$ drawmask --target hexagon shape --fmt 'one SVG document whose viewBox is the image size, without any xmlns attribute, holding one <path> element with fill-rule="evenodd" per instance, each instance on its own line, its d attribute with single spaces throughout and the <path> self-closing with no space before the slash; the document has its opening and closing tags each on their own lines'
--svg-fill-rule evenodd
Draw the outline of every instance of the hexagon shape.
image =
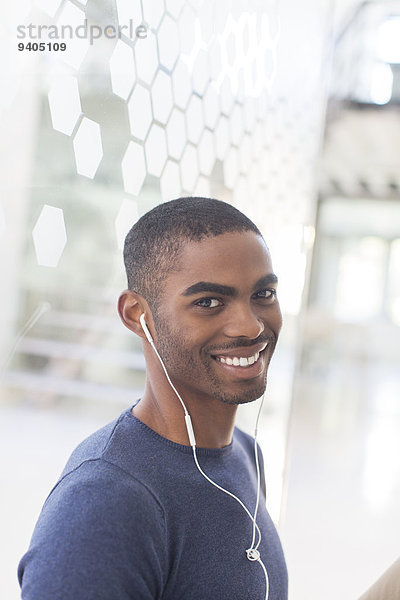
<svg viewBox="0 0 400 600">
<path fill-rule="evenodd" d="M 151 0 L 151 2 L 146 1 L 142 3 L 143 9 L 143 13 L 144 19 L 149 26 L 154 29 L 158 27 L 162 18 L 164 11 L 164 0 Z"/>
<path fill-rule="evenodd" d="M 210 183 L 209 179 L 203 176 L 200 176 L 197 181 L 197 182 L 193 191 L 193 195 L 195 196 L 202 197 L 210 197 Z"/>
<path fill-rule="evenodd" d="M 226 41 L 227 63 L 232 67 L 234 66 L 237 56 L 236 41 L 236 37 L 233 32 L 231 32 L 228 37 Z"/>
<path fill-rule="evenodd" d="M 254 129 L 256 118 L 256 109 L 254 99 L 250 97 L 245 99 L 244 108 L 244 123 L 245 131 L 251 133 Z"/>
<path fill-rule="evenodd" d="M 238 104 L 235 104 L 231 113 L 229 120 L 230 124 L 231 140 L 234 145 L 239 146 L 243 133 L 244 126 L 243 125 L 242 111 Z"/>
<path fill-rule="evenodd" d="M 247 19 L 243 24 L 241 35 L 241 44 L 243 55 L 246 57 L 249 51 L 250 41 L 249 21 Z"/>
<path fill-rule="evenodd" d="M 270 164 L 268 161 L 269 157 L 269 152 L 263 149 L 258 159 L 258 179 L 261 186 L 267 186 L 269 181 L 270 175 L 269 169 L 265 166 Z M 287 183 L 290 179 L 290 170 L 285 168 L 285 177 Z"/>
<path fill-rule="evenodd" d="M 258 187 L 259 183 L 258 175 L 259 167 L 257 161 L 253 161 L 250 166 L 249 171 L 247 178 L 248 184 L 248 193 L 250 198 L 254 198 L 257 192 Z"/>
<path fill-rule="evenodd" d="M 235 44 L 236 58 L 237 64 L 245 62 L 244 37 L 244 30 L 246 26 L 246 18 L 242 11 L 238 11 L 238 15 L 232 15 L 236 25 L 234 29 L 235 39 Z"/>
<path fill-rule="evenodd" d="M 219 37 L 216 37 L 212 43 L 209 52 L 209 54 L 212 59 L 210 62 L 210 67 L 211 79 L 214 81 L 218 81 L 221 76 L 222 70 L 222 66 L 221 47 Z"/>
<path fill-rule="evenodd" d="M 81 113 L 81 106 L 77 78 L 72 75 L 61 75 L 54 80 L 48 94 L 49 104 L 53 128 L 67 135 L 71 135 Z"/>
<path fill-rule="evenodd" d="M 230 80 L 228 76 L 225 76 L 223 81 L 220 87 L 220 103 L 222 112 L 226 115 L 229 115 L 234 103 L 234 99 Z"/>
<path fill-rule="evenodd" d="M 174 69 L 172 76 L 172 81 L 175 103 L 178 107 L 183 109 L 186 108 L 187 103 L 192 92 L 192 87 L 189 73 L 187 68 L 185 64 L 180 60 L 179 60 Z"/>
<path fill-rule="evenodd" d="M 272 41 L 278 38 L 281 30 L 279 12 L 274 9 L 273 5 L 270 5 L 267 10 L 265 17 L 266 18 L 269 35 L 269 37 Z"/>
<path fill-rule="evenodd" d="M 137 75 L 138 79 L 150 85 L 158 68 L 157 42 L 154 34 L 148 29 L 146 39 L 141 41 L 144 42 L 135 44 L 135 52 Z"/>
<path fill-rule="evenodd" d="M 165 130 L 157 124 L 153 124 L 150 130 L 150 132 L 145 143 L 145 150 L 147 166 L 147 169 L 149 173 L 158 177 L 160 176 L 167 159 L 167 147 L 165 134 Z"/>
<path fill-rule="evenodd" d="M 185 0 L 165 0 L 166 8 L 170 15 L 177 19 L 178 19 L 179 16 L 182 9 L 185 4 Z"/>
<path fill-rule="evenodd" d="M 266 81 L 268 80 L 268 76 L 267 72 L 263 70 L 263 55 L 254 58 L 251 64 L 250 68 L 250 72 L 252 76 L 251 87 L 250 89 L 253 95 L 258 95 Z"/>
<path fill-rule="evenodd" d="M 145 179 L 146 171 L 145 159 L 143 146 L 136 142 L 131 141 L 129 144 L 121 163 L 124 186 L 126 192 L 134 195 L 138 195 Z"/>
<path fill-rule="evenodd" d="M 272 48 L 267 48 L 264 53 L 263 62 L 262 68 L 265 69 L 265 72 L 262 71 L 260 75 L 261 79 L 261 85 L 265 84 L 265 78 L 267 78 L 267 87 L 270 88 L 273 84 L 275 76 L 277 65 L 276 49 Z"/>
<path fill-rule="evenodd" d="M 173 107 L 173 101 L 171 79 L 164 71 L 159 70 L 152 85 L 151 93 L 154 119 L 164 124 L 166 123 Z"/>
<path fill-rule="evenodd" d="M 238 152 L 235 148 L 231 147 L 223 163 L 223 168 L 225 186 L 232 190 L 235 186 L 235 183 L 239 175 L 239 165 Z"/>
<path fill-rule="evenodd" d="M 179 18 L 179 34 L 181 51 L 183 54 L 190 55 L 193 49 L 195 43 L 196 37 L 196 29 L 195 27 L 196 15 L 192 8 L 186 3 Z"/>
<path fill-rule="evenodd" d="M 103 151 L 99 124 L 84 116 L 73 140 L 77 172 L 89 178 L 94 178 L 103 155 Z"/>
<path fill-rule="evenodd" d="M 235 69 L 235 75 L 234 80 L 232 84 L 233 88 L 233 92 L 236 103 L 242 104 L 246 98 L 245 77 L 245 73 L 243 68 Z"/>
<path fill-rule="evenodd" d="M 32 232 L 33 239 L 37 261 L 40 266 L 56 267 L 58 264 L 66 244 L 67 238 L 63 213 L 62 209 L 48 205 L 44 205 Z"/>
<path fill-rule="evenodd" d="M 183 188 L 188 192 L 192 193 L 194 189 L 199 172 L 198 167 L 197 154 L 194 145 L 188 144 L 185 149 L 180 162 L 181 179 Z"/>
<path fill-rule="evenodd" d="M 219 97 L 215 87 L 212 83 L 208 88 L 203 98 L 204 114 L 205 125 L 211 129 L 214 129 L 216 125 L 220 111 L 219 101 Z"/>
<path fill-rule="evenodd" d="M 209 176 L 213 169 L 216 160 L 213 134 L 207 129 L 205 129 L 202 136 L 200 141 L 197 147 L 198 151 L 200 171 L 205 175 Z"/>
<path fill-rule="evenodd" d="M 219 32 L 223 32 L 224 28 L 225 28 L 229 18 L 230 3 L 226 1 L 222 1 L 215 3 L 214 18 L 214 23 L 215 31 Z"/>
<path fill-rule="evenodd" d="M 258 72 L 258 64 L 257 57 L 253 57 L 248 63 L 248 69 L 246 73 L 247 79 L 247 88 L 252 95 L 257 95 L 258 91 L 257 89 L 259 73 Z"/>
<path fill-rule="evenodd" d="M 136 39 L 136 28 L 142 24 L 142 13 L 140 0 L 116 0 L 116 4 L 119 24 L 121 28 L 122 35 L 125 35 L 131 39 Z"/>
<path fill-rule="evenodd" d="M 239 167 L 241 172 L 247 173 L 251 163 L 252 159 L 252 146 L 251 137 L 247 134 L 245 134 L 241 142 L 239 149 Z"/>
<path fill-rule="evenodd" d="M 204 0 L 189 0 L 189 2 L 193 7 L 196 11 L 202 8 L 202 6 L 204 2 Z"/>
<path fill-rule="evenodd" d="M 190 100 L 185 114 L 186 116 L 187 130 L 188 140 L 196 144 L 197 144 L 200 138 L 202 132 L 204 128 L 204 121 L 202 107 L 202 103 L 201 99 L 197 96 L 193 95 Z"/>
<path fill-rule="evenodd" d="M 234 206 L 243 212 L 245 212 L 248 206 L 249 202 L 248 183 L 246 177 L 240 176 L 234 188 L 233 193 Z"/>
<path fill-rule="evenodd" d="M 215 130 L 216 150 L 216 155 L 219 160 L 224 160 L 229 144 L 229 132 L 228 119 L 222 115 L 219 121 Z"/>
<path fill-rule="evenodd" d="M 120 40 L 118 40 L 110 59 L 110 69 L 111 81 L 113 93 L 126 100 L 127 99 L 136 79 L 136 75 L 133 52 L 132 48 Z"/>
<path fill-rule="evenodd" d="M 258 96 L 255 100 L 256 106 L 256 118 L 262 121 L 266 118 L 268 113 L 270 109 L 270 105 L 271 99 L 269 92 L 265 89 L 260 92 Z"/>
<path fill-rule="evenodd" d="M 214 11 L 214 2 L 207 2 L 203 6 L 201 10 L 201 17 L 200 21 L 201 33 L 202 40 L 208 45 L 212 39 L 215 34 Z"/>
<path fill-rule="evenodd" d="M 185 118 L 183 112 L 176 108 L 174 108 L 172 112 L 166 128 L 167 144 L 169 156 L 178 160 L 180 159 L 187 139 L 185 125 Z"/>
<path fill-rule="evenodd" d="M 132 135 L 142 140 L 144 140 L 152 122 L 151 101 L 149 90 L 140 84 L 137 84 L 128 103 L 128 109 L 130 128 Z"/>
<path fill-rule="evenodd" d="M 54 18 L 57 11 L 61 4 L 62 0 L 35 0 L 35 5 L 49 16 L 52 18 Z"/>
<path fill-rule="evenodd" d="M 251 137 L 252 139 L 252 149 L 253 155 L 257 160 L 263 149 L 264 141 L 265 141 L 263 129 L 262 127 L 255 127 Z"/>
<path fill-rule="evenodd" d="M 124 199 L 118 212 L 118 214 L 115 220 L 115 228 L 117 240 L 118 248 L 122 249 L 124 245 L 124 241 L 127 234 L 130 229 L 133 225 L 139 218 L 137 201 L 132 199 Z"/>
<path fill-rule="evenodd" d="M 178 28 L 176 23 L 167 13 L 163 19 L 157 35 L 159 51 L 160 63 L 162 65 L 169 70 L 172 70 L 179 54 L 179 45 Z"/>
<path fill-rule="evenodd" d="M 205 91 L 210 77 L 209 66 L 209 61 L 207 52 L 203 49 L 201 49 L 198 54 L 194 63 L 193 68 L 192 74 L 193 90 L 199 94 L 199 95 L 203 95 Z"/>
<path fill-rule="evenodd" d="M 161 194 L 163 201 L 170 200 L 174 198 L 178 198 L 181 194 L 181 186 L 179 166 L 175 161 L 168 160 L 166 164 L 163 172 L 160 179 L 160 186 Z"/>
</svg>

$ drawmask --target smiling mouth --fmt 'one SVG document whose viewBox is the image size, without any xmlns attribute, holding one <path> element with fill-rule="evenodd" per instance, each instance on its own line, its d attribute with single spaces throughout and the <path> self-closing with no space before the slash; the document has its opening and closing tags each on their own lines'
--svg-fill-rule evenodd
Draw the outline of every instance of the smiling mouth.
<svg viewBox="0 0 400 600">
<path fill-rule="evenodd" d="M 249 356 L 238 356 L 218 355 L 213 357 L 216 361 L 227 365 L 236 367 L 247 368 L 251 366 L 256 363 L 259 359 L 261 353 L 265 350 L 269 343 L 265 343 L 263 347 L 260 350 Z"/>
</svg>

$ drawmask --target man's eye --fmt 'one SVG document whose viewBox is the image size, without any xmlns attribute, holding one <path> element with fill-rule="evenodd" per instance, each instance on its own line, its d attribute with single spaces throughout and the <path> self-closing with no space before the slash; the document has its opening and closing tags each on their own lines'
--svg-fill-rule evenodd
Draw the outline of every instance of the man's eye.
<svg viewBox="0 0 400 600">
<path fill-rule="evenodd" d="M 212 298 L 204 298 L 194 303 L 198 306 L 205 308 L 214 308 L 222 305 L 222 304 L 218 299 Z"/>
<path fill-rule="evenodd" d="M 271 301 L 275 299 L 277 294 L 277 290 L 273 288 L 269 289 L 260 290 L 260 291 L 256 293 L 256 297 L 262 299 L 271 300 Z"/>
</svg>

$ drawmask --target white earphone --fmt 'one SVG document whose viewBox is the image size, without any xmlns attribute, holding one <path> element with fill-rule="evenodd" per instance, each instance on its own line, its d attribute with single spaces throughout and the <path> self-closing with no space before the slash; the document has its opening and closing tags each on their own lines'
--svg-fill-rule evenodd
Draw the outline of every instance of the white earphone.
<svg viewBox="0 0 400 600">
<path fill-rule="evenodd" d="M 143 312 L 140 316 L 140 322 L 143 330 L 147 339 L 152 346 L 154 343 L 153 339 L 151 335 L 147 325 L 145 321 L 144 313 Z"/>
<path fill-rule="evenodd" d="M 139 320 L 147 340 L 152 347 L 163 369 L 169 383 L 179 400 L 183 408 L 186 427 L 190 444 L 192 448 L 195 464 L 200 473 L 209 483 L 234 499 L 241 505 L 252 521 L 253 525 L 252 545 L 246 550 L 246 554 L 249 561 L 259 563 L 263 570 L 266 582 L 266 591 L 265 600 L 268 600 L 269 592 L 269 579 L 267 570 L 261 559 L 258 548 L 261 542 L 261 532 L 257 524 L 256 519 L 259 505 L 260 493 L 260 471 L 258 455 L 257 438 L 257 432 L 258 422 L 263 402 L 264 396 L 262 398 L 256 421 L 254 441 L 254 450 L 257 473 L 257 494 L 256 505 L 253 516 L 243 502 L 235 495 L 216 483 L 203 471 L 198 462 L 196 451 L 196 442 L 191 419 L 183 400 L 172 382 L 162 359 L 156 347 L 145 320 L 144 314 L 142 313 Z M 256 531 L 258 535 L 258 541 L 255 545 Z"/>
</svg>

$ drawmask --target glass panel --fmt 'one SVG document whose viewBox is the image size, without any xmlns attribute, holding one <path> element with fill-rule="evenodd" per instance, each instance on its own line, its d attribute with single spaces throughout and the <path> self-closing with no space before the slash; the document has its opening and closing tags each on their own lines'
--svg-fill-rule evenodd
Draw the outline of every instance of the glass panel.
<svg viewBox="0 0 400 600">
<path fill-rule="evenodd" d="M 345 242 L 345 248 L 339 262 L 337 288 L 334 314 L 339 320 L 353 322 L 361 321 L 381 314 L 385 274 L 386 243 L 382 240 L 374 237 L 366 237 L 358 240 Z"/>
</svg>

